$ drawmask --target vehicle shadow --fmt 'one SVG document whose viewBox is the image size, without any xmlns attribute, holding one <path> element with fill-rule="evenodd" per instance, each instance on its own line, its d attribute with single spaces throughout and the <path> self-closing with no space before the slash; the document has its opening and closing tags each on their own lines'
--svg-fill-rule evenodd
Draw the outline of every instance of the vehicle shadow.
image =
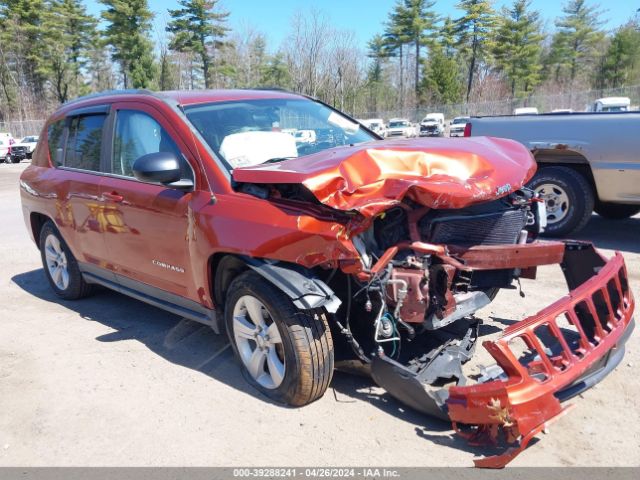
<svg viewBox="0 0 640 480">
<path fill-rule="evenodd" d="M 243 371 L 237 363 L 225 335 L 216 335 L 210 327 L 177 316 L 142 302 L 100 287 L 90 299 L 76 301 L 66 301 L 57 297 L 50 289 L 42 268 L 13 276 L 12 281 L 26 292 L 44 301 L 63 305 L 86 320 L 98 322 L 115 330 L 95 338 L 100 342 L 138 341 L 163 358 L 175 364 L 192 369 L 256 398 L 284 408 L 290 408 L 266 397 L 249 385 L 243 376 Z M 402 404 L 376 385 L 370 378 L 336 371 L 329 389 L 325 395 L 330 395 L 337 403 L 366 402 L 395 417 L 414 426 L 417 435 L 438 444 L 478 454 L 484 453 L 481 448 L 468 446 L 467 441 L 454 434 L 450 423 L 413 411 Z M 488 334 L 491 330 L 482 333 Z"/>
<path fill-rule="evenodd" d="M 50 289 L 42 269 L 38 269 L 13 276 L 12 281 L 26 292 L 44 301 L 63 305 L 86 320 L 98 322 L 114 330 L 95 339 L 100 342 L 117 342 L 127 340 L 134 340 L 143 344 L 152 351 L 168 361 L 200 372 L 214 379 L 261 400 L 273 403 L 270 399 L 261 394 L 246 382 L 238 365 L 225 335 L 216 335 L 210 327 L 196 322 L 184 319 L 165 311 L 105 288 L 97 288 L 95 294 L 88 299 L 76 301 L 66 301 L 57 297 Z"/>
<path fill-rule="evenodd" d="M 467 440 L 456 434 L 452 429 L 451 423 L 440 419 L 417 412 L 405 406 L 375 384 L 370 378 L 337 371 L 336 370 L 330 388 L 337 403 L 366 402 L 380 409 L 384 414 L 391 415 L 400 420 L 414 426 L 416 435 L 421 438 L 440 445 L 471 453 L 478 456 L 500 454 L 501 450 L 491 447 L 485 448 L 469 444 Z"/>
<path fill-rule="evenodd" d="M 586 227 L 574 236 L 576 239 L 592 241 L 596 247 L 613 250 L 619 250 L 625 252 L 640 253 L 640 216 L 636 216 L 628 219 L 620 220 L 608 220 L 594 213 Z"/>
</svg>

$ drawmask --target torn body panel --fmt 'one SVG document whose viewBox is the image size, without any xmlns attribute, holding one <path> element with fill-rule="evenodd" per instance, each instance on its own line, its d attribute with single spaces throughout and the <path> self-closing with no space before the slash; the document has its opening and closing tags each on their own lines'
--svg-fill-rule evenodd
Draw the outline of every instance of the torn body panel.
<svg viewBox="0 0 640 480">
<path fill-rule="evenodd" d="M 460 208 L 502 197 L 520 188 L 532 177 L 536 168 L 535 162 L 529 151 L 519 143 L 504 139 L 477 137 L 466 142 L 444 139 L 393 140 L 336 148 L 305 157 L 268 164 L 234 169 L 233 178 L 236 182 L 263 184 L 303 184 L 323 204 L 339 210 L 357 211 L 366 217 L 372 217 L 398 204 L 406 198 L 429 208 Z"/>
</svg>

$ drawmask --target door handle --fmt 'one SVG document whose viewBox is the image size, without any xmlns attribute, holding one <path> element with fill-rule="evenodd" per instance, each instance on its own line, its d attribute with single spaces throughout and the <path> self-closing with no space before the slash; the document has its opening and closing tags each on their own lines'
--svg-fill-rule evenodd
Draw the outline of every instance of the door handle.
<svg viewBox="0 0 640 480">
<path fill-rule="evenodd" d="M 118 203 L 122 202 L 125 198 L 123 196 L 114 191 L 113 192 L 107 193 L 103 193 L 103 197 L 108 200 Z"/>
</svg>

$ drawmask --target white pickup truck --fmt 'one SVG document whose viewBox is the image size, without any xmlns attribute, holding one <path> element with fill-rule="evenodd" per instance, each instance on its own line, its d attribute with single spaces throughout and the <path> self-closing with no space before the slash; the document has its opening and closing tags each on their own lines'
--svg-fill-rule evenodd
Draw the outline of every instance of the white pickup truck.
<svg viewBox="0 0 640 480">
<path fill-rule="evenodd" d="M 538 171 L 528 185 L 545 199 L 548 214 L 546 233 L 553 236 L 564 236 L 581 229 L 588 222 L 593 210 L 605 218 L 618 219 L 627 218 L 640 212 L 640 112 L 613 112 L 609 113 L 587 113 L 545 114 L 529 116 L 472 117 L 465 133 L 472 136 L 490 136 L 514 139 L 527 146 L 532 152 L 538 164 Z"/>
</svg>

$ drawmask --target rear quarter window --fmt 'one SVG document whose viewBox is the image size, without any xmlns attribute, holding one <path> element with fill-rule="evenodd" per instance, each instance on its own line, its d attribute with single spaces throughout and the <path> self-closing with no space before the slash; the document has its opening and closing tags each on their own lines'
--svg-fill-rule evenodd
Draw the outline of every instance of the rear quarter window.
<svg viewBox="0 0 640 480">
<path fill-rule="evenodd" d="M 62 165 L 63 155 L 64 130 L 65 124 L 64 119 L 51 124 L 48 128 L 47 133 L 47 140 L 50 160 L 53 165 L 57 167 Z"/>
</svg>

